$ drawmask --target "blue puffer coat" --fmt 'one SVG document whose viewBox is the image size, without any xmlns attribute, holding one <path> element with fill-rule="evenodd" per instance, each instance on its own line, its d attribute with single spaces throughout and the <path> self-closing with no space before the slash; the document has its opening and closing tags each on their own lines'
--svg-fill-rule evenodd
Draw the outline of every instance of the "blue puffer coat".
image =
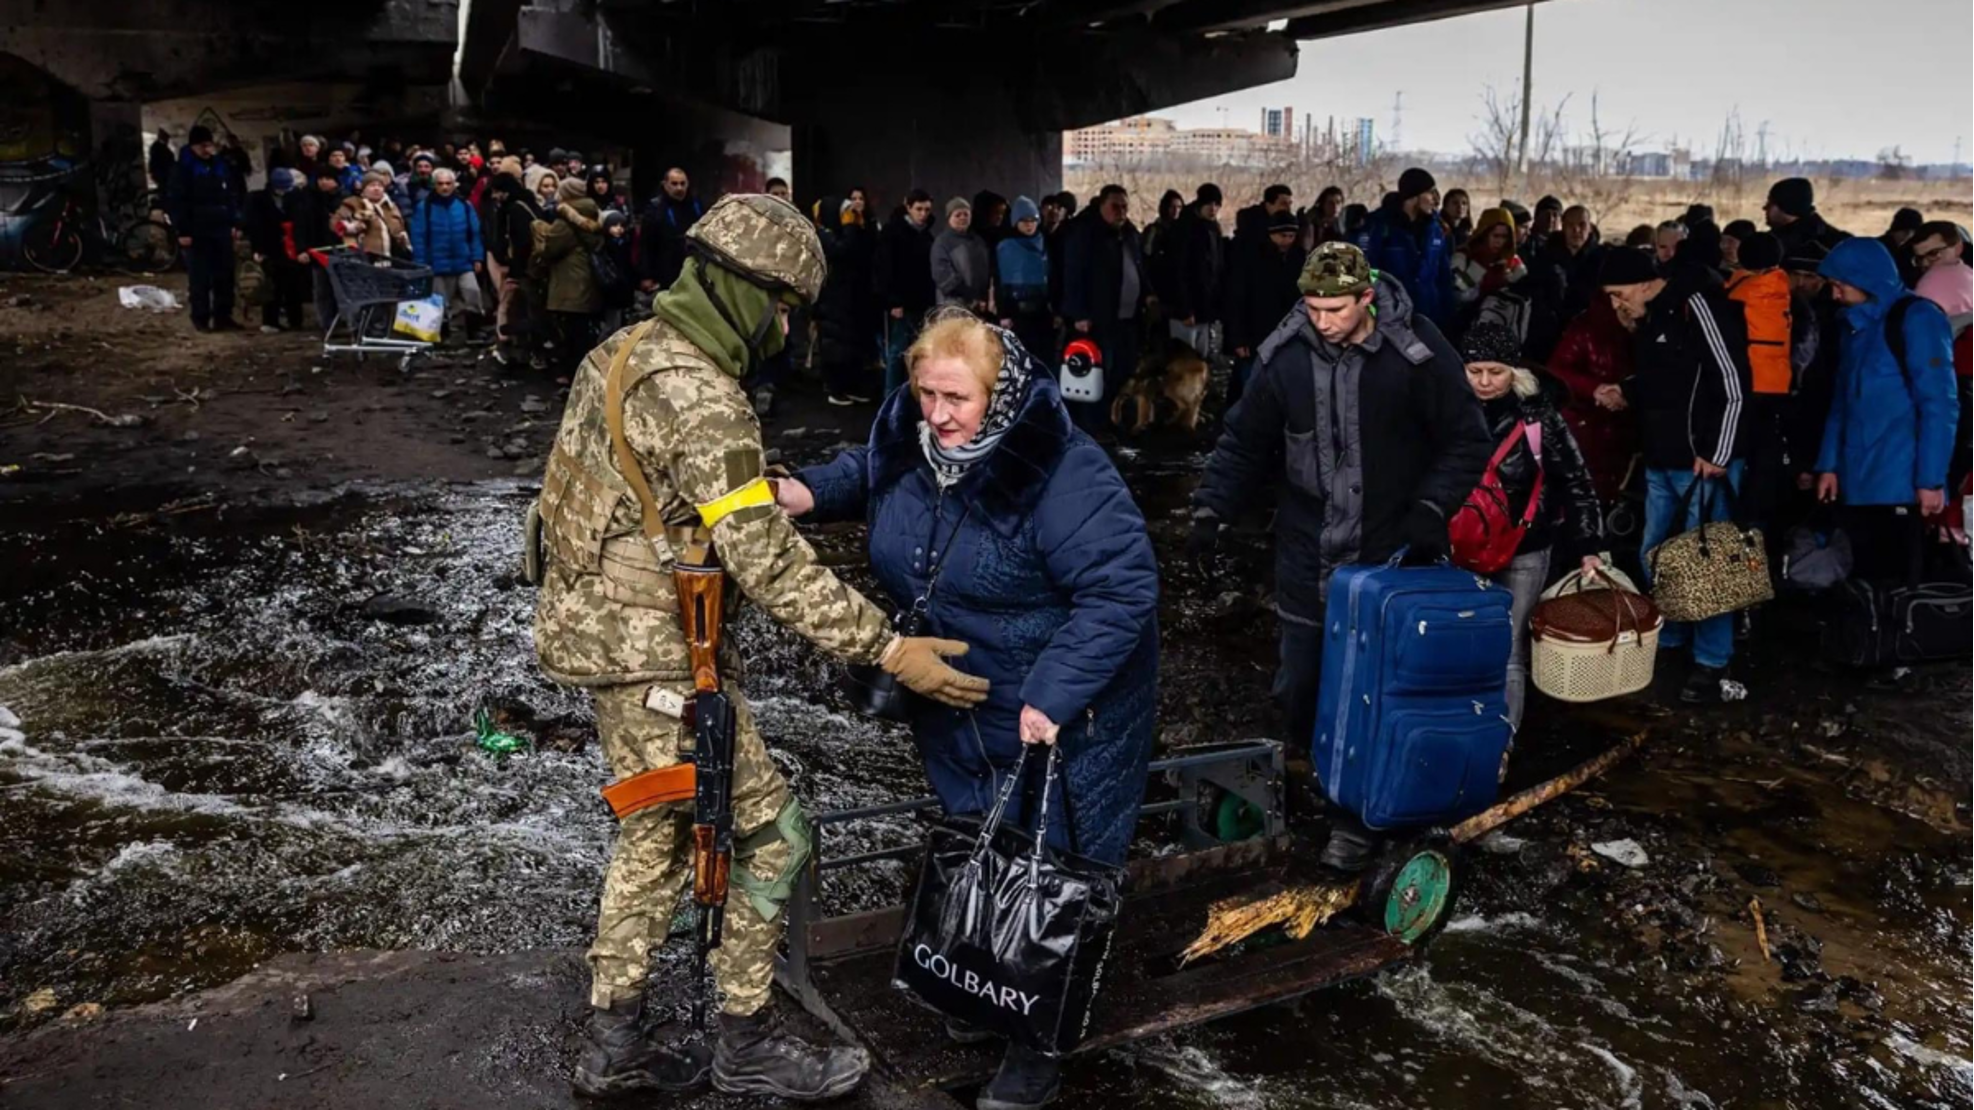
<svg viewBox="0 0 1974 1110">
<path fill-rule="evenodd" d="M 409 233 L 414 258 L 440 276 L 456 275 L 470 271 L 484 256 L 480 221 L 472 205 L 457 193 L 448 198 L 433 192 L 428 193 L 412 215 Z"/>
<path fill-rule="evenodd" d="M 997 775 L 1015 764 L 1021 749 L 1017 719 L 1025 702 L 1058 722 L 1075 837 L 1073 845 L 1052 816 L 1050 842 L 1105 861 L 1121 861 L 1132 837 L 1153 744 L 1157 661 L 1157 567 L 1143 518 L 1106 453 L 1070 421 L 1053 378 L 1037 369 L 1020 413 L 996 450 L 942 497 L 919 445 L 920 411 L 908 387 L 891 394 L 873 427 L 869 444 L 797 475 L 814 492 L 818 519 L 868 519 L 872 569 L 893 604 L 903 610 L 925 592 L 929 563 L 936 557 L 946 563 L 930 603 L 928 633 L 970 643 L 972 652 L 952 663 L 993 682 L 989 699 L 970 712 L 922 701 L 912 725 L 931 782 L 949 813 L 980 813 L 990 807 Z"/>
<path fill-rule="evenodd" d="M 1444 330 L 1450 325 L 1456 304 L 1451 271 L 1451 245 L 1440 220 L 1433 216 L 1425 220 L 1422 228 L 1409 219 L 1394 195 L 1377 211 L 1370 215 L 1354 240 L 1373 268 L 1400 279 L 1411 297 L 1415 311 Z"/>
<path fill-rule="evenodd" d="M 1916 490 L 1944 488 L 1952 455 L 1958 416 L 1951 327 L 1941 308 L 1916 296 L 1903 317 L 1905 365 L 1900 367 L 1887 340 L 1887 312 L 1898 299 L 1909 296 L 1890 253 L 1876 239 L 1854 238 L 1840 242 L 1820 265 L 1819 274 L 1867 292 L 1871 300 L 1842 310 L 1839 361 L 1835 388 L 1815 469 L 1819 473 L 1836 473 L 1842 502 L 1851 505 L 1897 505 L 1917 502 Z"/>
</svg>

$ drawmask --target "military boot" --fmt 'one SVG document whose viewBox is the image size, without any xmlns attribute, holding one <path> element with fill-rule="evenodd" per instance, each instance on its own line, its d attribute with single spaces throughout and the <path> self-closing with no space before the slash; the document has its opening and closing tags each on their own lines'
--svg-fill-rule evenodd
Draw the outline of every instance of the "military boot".
<svg viewBox="0 0 1974 1110">
<path fill-rule="evenodd" d="M 713 1083 L 717 1090 L 731 1094 L 764 1095 L 798 1101 L 824 1101 L 843 1096 L 858 1086 L 869 1067 L 869 1055 L 861 1048 L 812 1045 L 783 1028 L 772 1006 L 745 1017 L 722 1013 L 719 1018 L 719 1035 L 713 1058 Z"/>
<path fill-rule="evenodd" d="M 583 1049 L 571 1082 L 578 1093 L 592 1097 L 607 1097 L 646 1089 L 681 1093 L 704 1085 L 711 1069 L 711 1051 L 703 1039 L 673 1044 L 659 1042 L 642 1023 L 642 1000 L 635 1000 L 604 1008 L 593 1008 L 583 1036 Z"/>
</svg>

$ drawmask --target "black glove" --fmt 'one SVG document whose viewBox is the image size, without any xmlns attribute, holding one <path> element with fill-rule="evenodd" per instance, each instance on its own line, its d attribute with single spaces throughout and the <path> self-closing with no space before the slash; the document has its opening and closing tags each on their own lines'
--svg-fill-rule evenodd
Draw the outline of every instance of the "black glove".
<svg viewBox="0 0 1974 1110">
<path fill-rule="evenodd" d="M 1435 506 L 1422 502 L 1414 505 L 1404 520 L 1402 531 L 1404 541 L 1408 548 L 1408 561 L 1418 563 L 1436 562 L 1447 553 L 1448 541 L 1446 519 Z"/>
<path fill-rule="evenodd" d="M 1183 550 L 1187 559 L 1197 565 L 1213 554 L 1219 543 L 1221 526 L 1217 517 L 1209 515 L 1194 516 L 1192 528 Z"/>
</svg>

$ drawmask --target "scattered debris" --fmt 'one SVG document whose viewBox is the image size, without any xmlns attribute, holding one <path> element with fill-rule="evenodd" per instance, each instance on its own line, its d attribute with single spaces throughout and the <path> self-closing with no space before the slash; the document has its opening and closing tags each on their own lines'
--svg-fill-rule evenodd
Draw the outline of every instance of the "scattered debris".
<svg viewBox="0 0 1974 1110">
<path fill-rule="evenodd" d="M 306 992 L 297 995 L 292 999 L 290 1012 L 292 1020 L 301 1021 L 310 1021 L 313 1017 L 312 999 Z"/>
<path fill-rule="evenodd" d="M 1772 869 L 1758 863 L 1748 862 L 1734 865 L 1734 871 L 1745 881 L 1756 888 L 1777 888 L 1782 885 L 1780 876 Z"/>
<path fill-rule="evenodd" d="M 119 304 L 126 309 L 138 309 L 158 313 L 175 311 L 180 308 L 180 304 L 171 292 L 153 285 L 121 286 L 118 291 Z M 12 298 L 11 302 L 17 307 L 29 298 L 24 294 Z"/>
<path fill-rule="evenodd" d="M 1354 903 L 1358 895 L 1358 884 L 1350 883 L 1341 886 L 1319 885 L 1300 885 L 1258 898 L 1230 898 L 1209 906 L 1207 924 L 1199 936 L 1180 954 L 1181 967 L 1199 958 L 1210 955 L 1278 923 L 1292 939 L 1303 940 L 1317 927 Z"/>
<path fill-rule="evenodd" d="M 1642 846 L 1632 839 L 1627 838 L 1591 843 L 1591 851 L 1597 855 L 1630 869 L 1640 869 L 1650 864 L 1650 858 Z"/>
<path fill-rule="evenodd" d="M 112 416 L 98 409 L 86 406 L 57 402 L 35 401 L 22 396 L 18 407 L 24 411 L 45 410 L 47 414 L 42 419 L 42 424 L 62 411 L 80 412 L 91 416 L 98 422 L 109 426 L 131 428 L 144 426 L 145 418 L 137 414 L 125 413 Z"/>
<path fill-rule="evenodd" d="M 51 987 L 43 987 L 29 994 L 21 1004 L 22 1012 L 31 1015 L 40 1014 L 55 1008 L 59 1003 L 56 993 Z"/>
<path fill-rule="evenodd" d="M 492 712 L 483 707 L 475 715 L 476 744 L 484 751 L 497 757 L 503 757 L 522 750 L 532 750 L 532 744 L 527 738 L 497 729 Z"/>
<path fill-rule="evenodd" d="M 1775 962 L 1769 944 L 1766 926 L 1759 898 L 1751 898 L 1748 904 L 1748 909 L 1752 918 L 1758 946 L 1765 962 Z"/>
<path fill-rule="evenodd" d="M 61 1020 L 68 1022 L 81 1023 L 96 1020 L 104 1015 L 104 1008 L 100 1003 L 92 1002 L 84 1002 L 73 1006 L 63 1013 Z"/>
<path fill-rule="evenodd" d="M 1524 791 L 1463 821 L 1452 829 L 1450 835 L 1455 843 L 1469 842 L 1540 805 L 1572 790 L 1598 775 L 1636 750 L 1644 742 L 1645 734 L 1642 730 L 1630 735 L 1621 743 L 1555 778 Z"/>
</svg>

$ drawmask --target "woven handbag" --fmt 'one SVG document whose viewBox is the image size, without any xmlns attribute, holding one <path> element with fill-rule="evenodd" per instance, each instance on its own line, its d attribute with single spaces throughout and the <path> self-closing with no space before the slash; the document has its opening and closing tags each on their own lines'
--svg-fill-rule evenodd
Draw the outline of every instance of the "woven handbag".
<svg viewBox="0 0 1974 1110">
<path fill-rule="evenodd" d="M 1668 538 L 1647 554 L 1654 602 L 1667 621 L 1692 622 L 1734 612 L 1771 600 L 1774 595 L 1761 531 L 1724 520 L 1706 523 Z M 1680 501 L 1675 520 L 1684 521 L 1695 492 L 1705 485 L 1699 510 L 1704 521 L 1715 490 L 1712 479 L 1695 480 Z"/>
<path fill-rule="evenodd" d="M 1632 693 L 1649 686 L 1654 675 L 1657 643 L 1663 620 L 1652 600 L 1625 587 L 1601 569 L 1593 579 L 1575 572 L 1560 582 L 1561 592 L 1536 606 L 1531 616 L 1531 677 L 1537 688 L 1550 697 L 1569 702 L 1596 701 Z"/>
</svg>

